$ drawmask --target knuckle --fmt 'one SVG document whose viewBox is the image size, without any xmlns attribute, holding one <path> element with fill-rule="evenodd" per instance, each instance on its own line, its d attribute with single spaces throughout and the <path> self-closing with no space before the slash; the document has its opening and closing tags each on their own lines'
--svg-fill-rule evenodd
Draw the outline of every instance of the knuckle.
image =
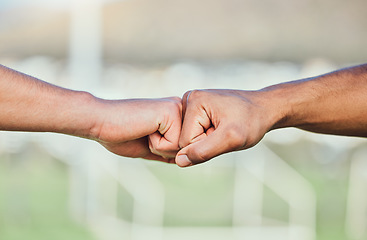
<svg viewBox="0 0 367 240">
<path fill-rule="evenodd" d="M 152 152 L 153 153 L 161 155 L 170 152 L 177 152 L 179 149 L 178 143 L 176 142 L 171 142 L 167 140 L 162 136 L 162 137 L 159 141 L 153 142 L 150 146 L 149 144 L 150 149 Z"/>
<path fill-rule="evenodd" d="M 159 156 L 163 156 L 167 155 L 165 150 L 158 147 L 154 147 L 150 149 L 151 153 L 152 153 Z"/>
<path fill-rule="evenodd" d="M 202 90 L 194 90 L 190 91 L 190 92 L 188 96 L 189 99 L 195 99 L 201 97 L 204 93 L 204 91 Z"/>
<path fill-rule="evenodd" d="M 183 96 L 182 95 L 182 99 L 183 101 L 187 101 L 189 96 L 190 95 L 192 91 L 191 90 L 186 92 L 185 92 Z"/>
<path fill-rule="evenodd" d="M 166 122 L 170 122 L 169 118 L 170 119 L 174 119 L 181 118 L 182 112 L 182 106 L 181 102 L 173 101 L 166 101 L 162 107 L 162 110 L 164 114 Z"/>
<path fill-rule="evenodd" d="M 158 143 L 156 144 L 152 144 L 151 151 L 152 149 L 152 152 L 156 154 L 159 153 L 166 151 L 168 149 L 164 146 L 163 145 L 163 144 Z"/>
<path fill-rule="evenodd" d="M 158 144 L 159 145 L 153 145 L 153 150 L 156 154 L 157 153 L 164 151 L 163 147 L 162 146 Z"/>
<path fill-rule="evenodd" d="M 170 101 L 167 102 L 169 108 L 175 110 L 180 110 L 182 107 L 182 103 L 180 98 L 171 98 Z"/>
<path fill-rule="evenodd" d="M 150 144 L 149 148 L 151 152 L 152 153 L 158 155 L 159 153 L 159 152 L 155 146 L 151 145 Z"/>
<path fill-rule="evenodd" d="M 168 99 L 171 104 L 174 105 L 178 106 L 182 104 L 182 99 L 176 96 L 172 97 L 165 98 Z"/>
<path fill-rule="evenodd" d="M 202 98 L 202 97 L 205 93 L 205 91 L 203 90 L 199 90 L 195 89 L 197 90 L 192 90 L 185 93 L 183 97 L 183 99 L 187 101 L 188 102 L 190 102 L 197 101 L 197 100 Z"/>
<path fill-rule="evenodd" d="M 182 99 L 176 96 L 177 97 L 173 97 L 173 100 L 180 104 L 181 104 L 182 100 Z"/>
</svg>

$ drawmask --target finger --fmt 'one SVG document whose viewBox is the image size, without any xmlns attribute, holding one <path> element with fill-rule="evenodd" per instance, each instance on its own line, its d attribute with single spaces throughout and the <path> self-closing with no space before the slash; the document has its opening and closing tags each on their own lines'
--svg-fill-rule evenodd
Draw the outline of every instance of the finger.
<svg viewBox="0 0 367 240">
<path fill-rule="evenodd" d="M 148 136 L 149 142 L 149 147 L 152 153 L 168 158 L 174 158 L 177 153 L 179 149 L 178 143 L 181 131 L 182 119 L 181 121 L 182 115 L 182 106 L 180 98 L 169 98 L 173 103 L 173 105 L 169 105 L 169 108 L 165 108 L 166 112 L 165 116 L 159 126 L 158 130 Z"/>
<path fill-rule="evenodd" d="M 186 95 L 188 96 L 184 96 L 184 99 L 187 99 L 185 115 L 184 114 L 181 134 L 179 140 L 179 144 L 181 148 L 186 146 L 191 143 L 197 138 L 201 135 L 205 133 L 207 129 L 211 128 L 211 121 L 204 107 L 198 102 L 194 101 L 190 101 L 190 94 Z"/>
<path fill-rule="evenodd" d="M 178 144 L 177 142 L 178 140 L 174 143 L 171 142 L 166 140 L 164 136 L 163 136 L 158 132 L 156 132 L 148 136 L 149 144 L 149 148 L 150 150 L 153 154 L 161 156 L 165 158 L 174 158 L 176 155 L 179 149 L 178 148 Z"/>
<path fill-rule="evenodd" d="M 158 161 L 168 163 L 174 164 L 175 163 L 175 159 L 173 158 L 165 158 L 161 156 L 156 155 L 152 153 L 150 153 L 144 157 L 144 159 Z"/>
<path fill-rule="evenodd" d="M 232 137 L 232 133 L 228 133 L 224 127 L 223 128 L 219 128 L 213 131 L 208 135 L 204 138 L 189 145 L 181 149 L 178 153 L 176 157 L 176 164 L 181 167 L 185 167 L 205 162 L 212 158 L 224 153 L 238 149 L 242 145 L 242 141 Z"/>
<path fill-rule="evenodd" d="M 180 107 L 179 112 L 173 113 L 170 114 L 169 118 L 170 118 L 167 123 L 164 123 L 169 126 L 168 127 L 163 124 L 161 124 L 157 132 L 156 132 L 150 135 L 158 142 L 155 143 L 159 144 L 155 146 L 164 151 L 168 151 L 177 150 L 179 149 L 179 139 L 181 134 L 182 120 L 181 108 Z"/>
<path fill-rule="evenodd" d="M 206 135 L 209 135 L 214 132 L 215 128 L 213 126 L 211 127 L 206 131 Z"/>
<path fill-rule="evenodd" d="M 190 95 L 192 91 L 188 91 L 183 95 L 182 100 L 182 116 L 184 117 L 186 112 L 187 102 Z"/>
<path fill-rule="evenodd" d="M 115 136 L 113 139 L 108 140 L 112 142 L 122 142 L 145 137 L 153 133 L 159 129 L 157 128 L 167 127 L 171 124 L 170 120 L 176 118 L 179 123 L 179 128 L 181 128 L 182 100 L 178 97 L 169 97 L 171 98 L 157 99 L 133 99 L 120 101 L 126 108 L 125 112 L 135 114 L 130 114 L 126 117 L 123 118 L 123 123 L 119 120 L 114 119 L 119 125 L 117 130 L 121 131 L 121 135 L 115 132 L 117 131 L 113 131 L 114 134 L 109 133 L 111 131 L 110 126 L 106 124 L 109 134 Z M 178 137 L 177 135 L 175 142 L 178 142 Z M 169 139 L 172 135 L 169 132 Z M 164 132 L 168 131 L 164 128 Z"/>
<path fill-rule="evenodd" d="M 206 129 L 206 132 L 203 133 L 196 137 L 192 139 L 190 144 L 191 144 L 204 139 L 205 138 L 214 131 L 214 127 L 210 127 L 207 131 Z"/>
</svg>

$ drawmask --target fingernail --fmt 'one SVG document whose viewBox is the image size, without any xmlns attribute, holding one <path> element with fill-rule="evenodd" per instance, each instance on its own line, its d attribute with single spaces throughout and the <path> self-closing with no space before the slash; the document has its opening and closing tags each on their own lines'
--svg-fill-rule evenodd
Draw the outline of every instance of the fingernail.
<svg viewBox="0 0 367 240">
<path fill-rule="evenodd" d="M 179 155 L 178 157 L 177 155 L 176 164 L 177 164 L 181 167 L 187 167 L 192 165 L 192 162 L 188 159 L 187 155 Z"/>
</svg>

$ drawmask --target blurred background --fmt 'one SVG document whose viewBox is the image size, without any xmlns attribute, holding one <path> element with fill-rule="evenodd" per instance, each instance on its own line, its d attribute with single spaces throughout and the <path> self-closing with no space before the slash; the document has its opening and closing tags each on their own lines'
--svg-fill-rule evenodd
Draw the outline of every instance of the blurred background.
<svg viewBox="0 0 367 240">
<path fill-rule="evenodd" d="M 268 133 L 260 144 L 250 150 L 227 154 L 199 166 L 183 169 L 173 165 L 115 156 L 97 144 L 87 140 L 47 133 L 0 132 L 0 240 L 49 239 L 105 240 L 176 239 L 247 239 L 256 240 L 271 239 L 310 240 L 367 239 L 366 143 L 364 139 L 320 135 L 293 129 L 284 129 Z M 0 5 L 0 64 L 64 87 L 89 91 L 99 97 L 112 99 L 181 96 L 189 89 L 210 88 L 258 89 L 268 85 L 311 76 L 365 62 L 367 35 L 366 1 L 314 0 L 283 1 L 229 0 L 33 0 L 1 0 Z"/>
</svg>

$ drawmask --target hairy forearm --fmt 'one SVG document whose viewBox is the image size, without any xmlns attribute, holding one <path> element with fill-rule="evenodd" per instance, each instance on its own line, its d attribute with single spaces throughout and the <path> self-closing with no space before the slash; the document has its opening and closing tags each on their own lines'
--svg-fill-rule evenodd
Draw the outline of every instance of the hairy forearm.
<svg viewBox="0 0 367 240">
<path fill-rule="evenodd" d="M 94 127 L 92 106 L 94 101 L 94 97 L 88 93 L 69 90 L 55 86 L 32 77 L 12 70 L 0 65 L 0 130 L 19 131 L 54 132 L 85 137 L 90 137 Z"/>
<path fill-rule="evenodd" d="M 271 86 L 260 91 L 269 100 L 269 105 L 273 110 L 278 112 L 278 116 L 272 128 L 295 127 L 314 132 L 339 135 L 367 137 L 367 65 L 363 65 L 350 68 L 344 69 L 317 77 Z"/>
</svg>

